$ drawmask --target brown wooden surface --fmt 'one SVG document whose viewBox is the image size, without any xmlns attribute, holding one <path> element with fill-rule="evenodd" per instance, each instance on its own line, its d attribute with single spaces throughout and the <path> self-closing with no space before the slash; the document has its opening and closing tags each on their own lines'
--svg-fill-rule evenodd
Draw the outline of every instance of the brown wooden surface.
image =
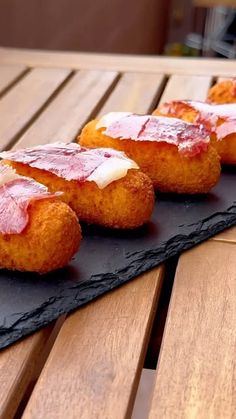
<svg viewBox="0 0 236 419">
<path fill-rule="evenodd" d="M 16 137 L 21 132 L 37 113 L 45 104 L 50 97 L 68 76 L 70 71 L 66 69 L 42 69 L 38 68 L 33 70 L 29 73 L 12 88 L 5 96 L 0 99 L 0 110 L 1 120 L 0 127 L 1 149 L 7 148 Z"/>
<path fill-rule="evenodd" d="M 39 332 L 8 348 L 1 351 L 0 356 L 0 418 L 5 419 L 12 418 L 14 415 L 30 383 L 36 378 L 35 374 L 42 352 L 51 332 L 51 327 L 48 327 Z"/>
<path fill-rule="evenodd" d="M 172 75 L 169 79 L 163 94 L 160 101 L 161 103 L 166 102 L 173 100 L 183 100 L 187 99 L 198 100 L 205 100 L 207 95 L 208 90 L 211 85 L 212 77 L 208 76 L 196 76 L 176 75 Z"/>
<path fill-rule="evenodd" d="M 130 73 L 125 73 L 121 78 L 102 108 L 99 113 L 100 116 L 111 111 L 132 111 L 138 113 L 143 113 L 148 112 L 153 109 L 160 95 L 162 87 L 164 87 L 164 75 L 145 73 Z"/>
<path fill-rule="evenodd" d="M 212 418 L 223 419 L 234 418 L 236 414 L 236 399 L 235 392 L 236 384 L 235 361 L 236 329 L 236 266 L 235 262 L 236 248 L 235 244 L 214 242 L 210 241 L 182 255 L 179 262 L 174 285 L 157 371 L 157 377 L 150 418 L 181 418 L 185 419 L 192 418 L 205 419 Z"/>
<path fill-rule="evenodd" d="M 58 93 L 53 102 L 49 104 L 45 110 L 23 135 L 15 146 L 15 148 L 58 141 L 68 142 L 73 140 L 87 120 L 95 114 L 100 103 L 108 94 L 118 75 L 118 72 L 112 72 L 90 71 L 82 70 L 74 75 L 64 87 L 62 91 Z"/>
<path fill-rule="evenodd" d="M 161 57 L 137 57 L 66 53 L 51 53 L 15 50 L 0 48 L 0 119 L 1 148 L 16 141 L 15 148 L 53 141 L 72 141 L 86 121 L 93 116 L 114 110 L 130 110 L 134 112 L 152 112 L 161 96 L 161 101 L 191 98 L 204 101 L 208 89 L 215 77 L 220 76 L 224 77 L 236 75 L 234 61 L 224 60 L 192 60 Z M 41 374 L 25 411 L 24 418 L 82 418 L 99 417 L 125 418 L 130 417 L 148 343 L 150 331 L 160 292 L 164 266 L 140 277 L 83 308 L 68 317 L 55 341 L 48 360 Z M 181 256 L 174 283 L 174 288 L 159 363 L 152 407 L 152 417 L 209 418 L 223 418 L 234 417 L 236 406 L 234 395 L 234 350 L 236 339 L 234 328 L 235 320 L 235 228 L 224 232 L 197 248 Z M 0 352 L 0 417 L 12 418 L 30 384 L 36 378 L 36 368 L 50 332 L 44 330 Z M 152 384 L 148 383 L 150 394 L 145 406 L 147 411 L 152 395 Z M 139 412 L 139 417 L 146 418 L 148 413 Z M 1 66 L 10 66 L 8 72 Z"/>
<path fill-rule="evenodd" d="M 0 96 L 4 92 L 26 71 L 26 67 L 23 65 L 13 65 L 15 66 L 9 65 L 2 65 L 4 66 L 0 66 Z"/>
<path fill-rule="evenodd" d="M 153 317 L 159 294 L 163 269 L 160 267 L 112 292 L 81 309 L 69 317 L 61 329 L 47 362 L 29 401 L 23 418 L 52 419 L 93 418 L 110 418 L 114 419 L 126 417 L 131 410 L 140 375 Z"/>
<path fill-rule="evenodd" d="M 212 240 L 219 241 L 233 242 L 236 243 L 236 227 L 231 227 L 233 228 L 228 229 L 217 235 L 212 238 Z"/>
<path fill-rule="evenodd" d="M 61 52 L 49 51 L 51 52 L 40 51 L 9 48 L 0 48 L 0 64 L 23 64 L 32 67 L 42 66 L 47 67 L 53 67 L 81 69 L 96 69 L 135 72 L 151 72 L 163 74 L 204 75 L 213 76 L 236 76 L 235 60 L 217 59 L 205 59 L 168 57 L 158 56 L 137 55 L 105 54 L 100 54 Z"/>
</svg>

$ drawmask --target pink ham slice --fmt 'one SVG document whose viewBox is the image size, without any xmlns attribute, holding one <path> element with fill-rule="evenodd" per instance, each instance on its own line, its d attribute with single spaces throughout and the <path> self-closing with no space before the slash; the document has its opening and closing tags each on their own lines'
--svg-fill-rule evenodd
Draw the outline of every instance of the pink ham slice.
<svg viewBox="0 0 236 419">
<path fill-rule="evenodd" d="M 29 216 L 27 210 L 31 201 L 36 200 L 43 199 L 56 196 L 56 194 L 49 193 L 47 187 L 38 183 L 35 181 L 25 177 L 17 175 L 11 167 L 0 165 L 0 180 L 1 184 L 0 189 L 0 234 L 20 234 L 28 224 L 29 220 Z"/>
<path fill-rule="evenodd" d="M 69 144 L 59 143 L 55 143 L 14 151 L 4 152 L 0 153 L 0 157 L 20 163 L 25 164 L 38 169 L 45 170 L 69 181 L 74 180 L 79 182 L 90 181 L 95 181 L 101 189 L 113 181 L 126 175 L 127 171 L 132 168 L 137 169 L 137 164 L 131 160 L 122 152 L 107 148 L 89 149 L 73 143 Z"/>
<path fill-rule="evenodd" d="M 212 105 L 207 103 L 196 101 L 184 101 L 175 101 L 161 105 L 161 111 L 168 113 L 175 114 L 180 117 L 184 109 L 189 108 L 198 111 L 198 114 L 196 118 L 195 122 L 205 125 L 211 132 L 215 132 L 219 140 L 231 134 L 236 133 L 236 104 L 232 104 Z"/>
<path fill-rule="evenodd" d="M 201 125 L 190 124 L 179 119 L 155 116 L 151 115 L 140 115 L 129 113 L 115 113 L 115 112 L 106 115 L 100 119 L 96 127 L 97 129 L 104 128 L 102 132 L 104 135 L 121 140 L 126 139 L 137 141 L 148 141 L 163 142 L 177 146 L 180 153 L 187 156 L 193 156 L 207 150 L 210 140 L 208 131 Z"/>
</svg>

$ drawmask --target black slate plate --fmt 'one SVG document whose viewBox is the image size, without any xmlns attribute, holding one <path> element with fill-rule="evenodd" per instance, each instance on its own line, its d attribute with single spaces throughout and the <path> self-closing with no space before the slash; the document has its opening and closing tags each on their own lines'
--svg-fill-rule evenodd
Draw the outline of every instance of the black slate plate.
<svg viewBox="0 0 236 419">
<path fill-rule="evenodd" d="M 80 251 L 68 267 L 62 270 L 43 276 L 33 274 L 15 273 L 4 270 L 0 271 L 0 349 L 54 320 L 61 314 L 72 310 L 157 265 L 161 262 L 185 249 L 189 248 L 223 230 L 228 227 L 236 224 L 236 170 L 232 167 L 223 173 L 220 182 L 208 196 L 188 197 L 177 197 L 165 195 L 158 195 L 155 210 L 151 221 L 147 226 L 135 231 L 112 231 L 91 227 L 84 227 L 83 232 L 84 237 Z"/>
</svg>

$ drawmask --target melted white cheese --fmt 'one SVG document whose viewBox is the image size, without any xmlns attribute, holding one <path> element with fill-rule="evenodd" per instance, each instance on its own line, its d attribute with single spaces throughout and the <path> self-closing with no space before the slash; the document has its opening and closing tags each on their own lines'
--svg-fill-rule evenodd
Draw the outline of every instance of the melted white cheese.
<svg viewBox="0 0 236 419">
<path fill-rule="evenodd" d="M 87 179 L 89 181 L 94 181 L 101 190 L 114 181 L 122 178 L 126 176 L 129 169 L 139 169 L 138 165 L 133 161 L 129 159 L 123 159 L 112 157 L 103 162 Z"/>
<path fill-rule="evenodd" d="M 21 178 L 23 176 L 19 176 L 13 168 L 7 165 L 0 164 L 0 187 L 5 184 L 13 180 Z"/>
</svg>

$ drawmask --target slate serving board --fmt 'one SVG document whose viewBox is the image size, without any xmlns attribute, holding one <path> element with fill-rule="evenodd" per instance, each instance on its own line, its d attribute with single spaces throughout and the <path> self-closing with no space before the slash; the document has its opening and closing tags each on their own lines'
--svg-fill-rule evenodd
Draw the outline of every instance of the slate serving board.
<svg viewBox="0 0 236 419">
<path fill-rule="evenodd" d="M 94 227 L 84 227 L 83 232 L 84 237 L 80 251 L 68 267 L 50 274 L 42 276 L 35 274 L 17 273 L 4 270 L 0 270 L 0 348 L 7 346 L 22 337 L 49 323 L 63 313 L 68 312 L 112 289 L 184 250 L 189 248 L 223 230 L 228 227 L 236 224 L 236 168 L 229 168 L 223 173 L 219 184 L 207 196 L 189 197 L 177 197 L 159 194 L 151 222 L 146 226 L 135 231 L 111 231 Z"/>
</svg>

